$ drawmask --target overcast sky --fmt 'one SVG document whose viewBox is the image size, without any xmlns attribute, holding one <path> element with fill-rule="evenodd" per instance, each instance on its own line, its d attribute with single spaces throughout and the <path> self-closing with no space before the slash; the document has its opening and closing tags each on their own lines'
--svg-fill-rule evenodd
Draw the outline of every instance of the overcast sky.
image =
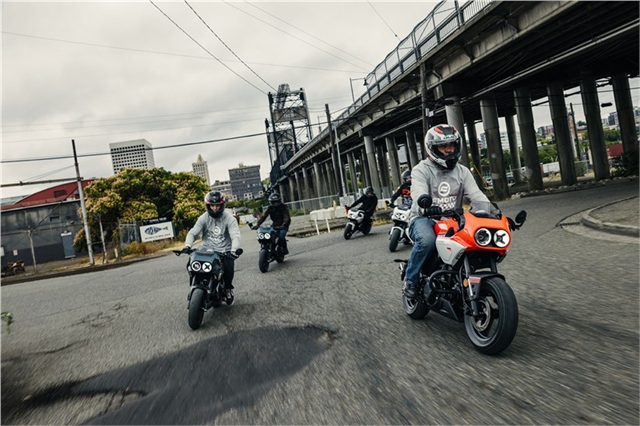
<svg viewBox="0 0 640 426">
<path fill-rule="evenodd" d="M 261 175 L 266 178 L 270 170 L 264 123 L 269 114 L 267 92 L 276 92 L 279 84 L 288 83 L 292 89 L 305 88 L 312 122 L 325 121 L 325 103 L 336 117 L 351 101 L 350 79 L 364 78 L 432 9 L 438 2 L 306 2 L 182 1 L 160 2 L 132 2 L 2 2 L 2 183 L 11 183 L 75 177 L 72 159 L 8 162 L 73 154 L 71 140 L 75 140 L 78 155 L 108 154 L 79 158 L 80 174 L 85 178 L 112 176 L 109 143 L 145 138 L 154 146 L 155 165 L 173 172 L 190 171 L 199 154 L 208 162 L 211 180 L 228 180 L 228 170 L 241 164 L 261 166 Z M 1 197 L 28 194 L 55 184 L 3 188 Z M 547 107 L 535 107 L 536 125 L 551 124 Z M 233 140 L 174 148 L 163 147 L 237 137 Z M 578 119 L 583 116 L 579 95 L 573 101 Z M 356 96 L 362 93 L 362 81 L 352 82 Z"/>
</svg>

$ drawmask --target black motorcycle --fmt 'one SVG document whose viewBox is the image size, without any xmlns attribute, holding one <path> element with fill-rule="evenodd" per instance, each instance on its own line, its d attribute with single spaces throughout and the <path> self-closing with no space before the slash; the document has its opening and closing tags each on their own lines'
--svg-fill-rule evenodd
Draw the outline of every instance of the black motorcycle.
<svg viewBox="0 0 640 426">
<path fill-rule="evenodd" d="M 249 225 L 253 230 L 257 230 L 257 239 L 261 247 L 259 253 L 258 262 L 259 270 L 264 273 L 268 271 L 270 263 L 274 261 L 278 263 L 284 262 L 286 253 L 282 243 L 279 237 L 280 230 L 284 229 L 284 227 L 278 226 L 269 226 L 261 225 L 259 228 L 250 224 Z"/>
<path fill-rule="evenodd" d="M 366 235 L 370 233 L 373 223 L 372 216 L 365 220 L 365 212 L 356 208 L 348 209 L 346 205 L 345 207 L 347 210 L 347 217 L 348 221 L 345 226 L 343 236 L 348 241 L 355 232 L 359 231 Z"/>
<path fill-rule="evenodd" d="M 203 321 L 204 313 L 212 308 L 218 308 L 224 303 L 230 305 L 234 302 L 234 298 L 227 299 L 223 275 L 223 266 L 225 259 L 232 257 L 230 252 L 216 252 L 210 249 L 200 249 L 190 248 L 185 251 L 172 250 L 176 255 L 189 254 L 190 256 L 187 266 L 187 270 L 190 278 L 190 289 L 187 297 L 188 303 L 188 323 L 191 329 L 195 330 L 199 328 Z M 244 250 L 238 249 L 235 253 L 238 257 Z"/>
</svg>

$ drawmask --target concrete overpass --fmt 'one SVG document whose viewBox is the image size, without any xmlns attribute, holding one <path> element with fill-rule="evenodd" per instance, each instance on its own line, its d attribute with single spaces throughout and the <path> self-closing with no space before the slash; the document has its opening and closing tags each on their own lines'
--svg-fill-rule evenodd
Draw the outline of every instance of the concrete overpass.
<svg viewBox="0 0 640 426">
<path fill-rule="evenodd" d="M 456 126 L 464 136 L 463 162 L 472 168 L 481 169 L 474 122 L 481 120 L 486 135 L 495 195 L 498 200 L 510 196 L 503 160 L 498 117 L 505 117 L 513 164 L 520 167 L 515 138 L 516 119 L 522 142 L 525 176 L 516 175 L 518 181 L 526 179 L 530 190 L 541 189 L 542 185 L 531 102 L 548 97 L 563 182 L 570 185 L 577 180 L 576 161 L 582 156 L 571 137 L 564 98 L 569 91 L 581 93 L 590 135 L 590 159 L 597 179 L 609 178 L 609 166 L 604 142 L 597 85 L 612 84 L 625 152 L 636 150 L 638 142 L 628 79 L 639 75 L 639 10 L 637 2 L 615 1 L 475 1 L 441 2 L 366 78 L 366 92 L 285 163 L 280 165 L 276 183 L 287 202 L 351 194 L 358 192 L 356 179 L 346 179 L 356 171 L 362 184 L 374 187 L 377 194 L 387 196 L 400 182 L 398 147 L 405 149 L 410 168 L 422 159 L 422 137 L 430 122 L 448 122 Z"/>
</svg>

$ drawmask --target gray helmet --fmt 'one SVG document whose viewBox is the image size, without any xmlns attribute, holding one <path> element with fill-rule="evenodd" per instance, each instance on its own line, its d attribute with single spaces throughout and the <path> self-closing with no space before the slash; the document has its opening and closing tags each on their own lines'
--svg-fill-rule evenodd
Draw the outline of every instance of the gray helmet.
<svg viewBox="0 0 640 426">
<path fill-rule="evenodd" d="M 454 127 L 447 124 L 439 124 L 429 129 L 425 137 L 425 146 L 428 157 L 437 165 L 444 169 L 452 170 L 455 166 L 460 156 L 460 148 L 461 138 L 459 133 Z M 454 151 L 449 154 L 445 154 L 441 153 L 437 146 L 450 144 L 448 143 L 453 143 L 455 147 Z"/>
<path fill-rule="evenodd" d="M 275 192 L 271 194 L 268 199 L 270 204 L 273 205 L 277 205 L 281 203 L 282 201 L 281 195 Z"/>
<path fill-rule="evenodd" d="M 411 183 L 411 172 L 410 170 L 406 170 L 402 175 L 402 181 L 406 183 Z"/>
<path fill-rule="evenodd" d="M 218 191 L 212 191 L 205 195 L 204 201 L 206 209 L 210 216 L 216 218 L 222 215 L 225 205 L 225 199 L 222 193 Z M 213 211 L 211 207 L 213 205 L 218 205 L 221 207 L 217 211 Z"/>
</svg>

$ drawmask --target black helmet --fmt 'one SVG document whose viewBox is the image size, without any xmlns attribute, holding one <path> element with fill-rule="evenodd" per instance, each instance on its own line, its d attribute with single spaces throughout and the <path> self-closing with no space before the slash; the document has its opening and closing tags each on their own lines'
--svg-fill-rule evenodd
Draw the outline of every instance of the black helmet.
<svg viewBox="0 0 640 426">
<path fill-rule="evenodd" d="M 225 199 L 222 193 L 218 191 L 212 191 L 207 194 L 204 199 L 206 209 L 210 216 L 216 218 L 222 215 L 225 205 Z M 220 206 L 217 211 L 213 211 L 211 205 L 216 205 Z"/>
<path fill-rule="evenodd" d="M 270 204 L 273 205 L 277 205 L 281 203 L 282 201 L 281 195 L 275 192 L 271 194 L 268 199 Z"/>
<path fill-rule="evenodd" d="M 365 195 L 374 195 L 374 191 L 372 187 L 368 187 L 363 191 Z"/>
<path fill-rule="evenodd" d="M 442 168 L 452 170 L 455 166 L 460 156 L 460 146 L 461 138 L 459 133 L 454 127 L 447 124 L 440 124 L 429 129 L 425 137 L 425 146 L 428 157 L 436 164 Z M 442 154 L 436 147 L 440 145 L 446 145 L 453 142 L 455 149 L 451 154 Z"/>
<path fill-rule="evenodd" d="M 402 177 L 403 182 L 411 184 L 411 171 L 409 170 L 405 170 L 407 171 L 403 172 Z"/>
</svg>

